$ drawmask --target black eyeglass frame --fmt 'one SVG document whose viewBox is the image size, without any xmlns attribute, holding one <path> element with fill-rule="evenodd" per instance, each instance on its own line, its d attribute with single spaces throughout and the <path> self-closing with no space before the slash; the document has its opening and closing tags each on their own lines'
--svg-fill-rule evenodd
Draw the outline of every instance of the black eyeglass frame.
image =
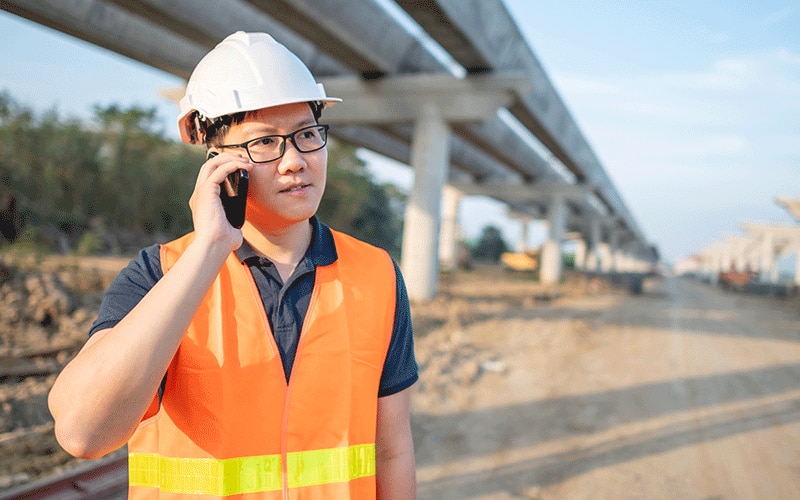
<svg viewBox="0 0 800 500">
<path fill-rule="evenodd" d="M 252 139 L 240 144 L 231 144 L 214 146 L 219 149 L 228 148 L 243 148 L 247 152 L 248 156 L 253 163 L 267 163 L 275 161 L 281 158 L 285 154 L 286 148 L 286 143 L 287 139 L 291 141 L 296 150 L 301 153 L 308 153 L 320 150 L 327 145 L 329 124 L 316 124 L 301 128 L 285 135 L 277 134 L 272 134 L 259 137 Z M 253 157 L 247 145 L 266 138 L 281 138 L 279 155 L 273 159 L 256 161 Z M 310 129 L 318 129 L 323 137 L 323 144 L 312 149 L 301 149 L 298 145 L 295 139 L 296 134 L 309 130 Z"/>
</svg>

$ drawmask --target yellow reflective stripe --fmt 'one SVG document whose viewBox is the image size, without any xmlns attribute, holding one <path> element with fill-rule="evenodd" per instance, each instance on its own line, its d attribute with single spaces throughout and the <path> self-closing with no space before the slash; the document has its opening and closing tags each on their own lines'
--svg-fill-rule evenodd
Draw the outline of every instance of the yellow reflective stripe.
<svg viewBox="0 0 800 500">
<path fill-rule="evenodd" d="M 375 444 L 363 444 L 342 448 L 323 449 L 299 452 L 292 452 L 287 454 L 288 488 L 297 488 L 307 486 L 346 482 L 359 478 L 375 475 Z"/>
<path fill-rule="evenodd" d="M 204 494 L 220 496 L 281 490 L 281 455 L 269 455 L 228 459 L 164 457 L 156 454 L 130 453 L 129 458 L 129 481 L 131 486 L 158 488 L 166 492 L 184 494 Z M 345 482 L 375 474 L 375 444 L 362 444 L 348 447 L 294 452 L 287 454 L 288 488 Z"/>
<path fill-rule="evenodd" d="M 129 458 L 129 485 L 157 488 L 166 492 L 188 494 L 204 494 L 220 496 L 247 493 L 281 490 L 281 464 L 280 455 L 271 455 L 226 459 L 222 460 L 210 458 L 180 458 L 166 457 L 155 454 L 130 453 Z"/>
</svg>

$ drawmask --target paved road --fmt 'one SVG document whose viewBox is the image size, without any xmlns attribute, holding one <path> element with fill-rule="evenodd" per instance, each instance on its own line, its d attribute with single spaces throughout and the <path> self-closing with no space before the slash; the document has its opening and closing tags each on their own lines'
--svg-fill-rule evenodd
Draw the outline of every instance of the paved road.
<svg viewBox="0 0 800 500">
<path fill-rule="evenodd" d="M 511 293 L 482 299 L 455 294 L 451 304 L 461 321 L 449 321 L 417 342 L 423 376 L 415 400 L 414 426 L 417 449 L 420 498 L 432 499 L 463 498 L 612 499 L 800 499 L 800 313 L 797 301 L 730 294 L 690 280 L 668 279 L 639 297 L 615 293 L 563 299 L 544 305 Z"/>
</svg>

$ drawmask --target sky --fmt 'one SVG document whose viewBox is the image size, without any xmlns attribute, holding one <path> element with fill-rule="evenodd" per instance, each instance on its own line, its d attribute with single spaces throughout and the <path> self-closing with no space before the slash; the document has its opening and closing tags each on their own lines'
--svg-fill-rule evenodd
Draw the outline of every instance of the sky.
<svg viewBox="0 0 800 500">
<path fill-rule="evenodd" d="M 692 0 L 649 2 L 629 0 L 504 0 L 517 24 L 645 236 L 659 248 L 664 259 L 673 261 L 698 251 L 729 234 L 742 234 L 740 222 L 758 221 L 788 224 L 796 223 L 775 201 L 776 196 L 800 198 L 800 3 L 795 0 Z M 181 79 L 0 10 L 0 43 L 7 48 L 0 55 L 0 92 L 6 91 L 19 103 L 39 111 L 55 109 L 63 116 L 89 118 L 94 105 L 137 105 L 156 108 L 167 136 L 177 137 L 175 119 L 177 107 L 159 94 L 159 89 L 180 87 Z M 513 247 L 520 236 L 520 224 L 507 218 L 503 204 L 471 196 L 462 202 L 459 217 L 466 238 L 476 238 L 488 223 L 499 227 Z M 410 168 L 366 153 L 362 154 L 379 180 L 390 180 L 406 188 L 412 183 Z M 545 235 L 545 225 L 533 225 L 528 243 L 535 246 Z"/>
</svg>

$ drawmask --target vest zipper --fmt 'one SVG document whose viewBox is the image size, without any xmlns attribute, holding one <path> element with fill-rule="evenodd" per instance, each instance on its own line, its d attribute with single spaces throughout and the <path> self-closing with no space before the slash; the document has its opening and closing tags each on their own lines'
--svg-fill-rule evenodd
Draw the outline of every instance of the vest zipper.
<svg viewBox="0 0 800 500">
<path fill-rule="evenodd" d="M 285 397 L 281 435 L 281 460 L 282 474 L 283 496 L 283 500 L 289 500 L 288 483 L 288 436 L 289 410 L 294 377 L 293 375 L 301 359 L 301 355 L 305 342 L 307 336 L 306 332 L 309 323 L 308 320 L 314 309 L 319 294 L 318 271 L 314 278 L 314 284 L 303 324 L 298 341 L 294 362 L 291 369 Z"/>
</svg>

